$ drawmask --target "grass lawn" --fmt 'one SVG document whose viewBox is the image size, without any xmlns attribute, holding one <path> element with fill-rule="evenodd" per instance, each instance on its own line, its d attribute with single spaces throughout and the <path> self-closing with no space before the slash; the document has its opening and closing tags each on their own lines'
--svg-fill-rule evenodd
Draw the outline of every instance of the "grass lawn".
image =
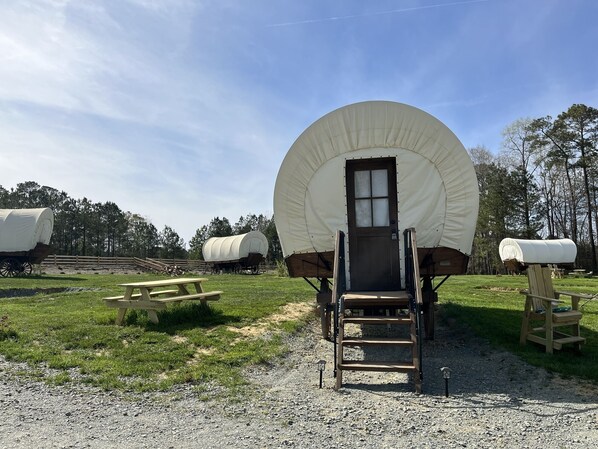
<svg viewBox="0 0 598 449">
<path fill-rule="evenodd" d="M 0 291 L 11 289 L 54 289 L 70 287 L 70 291 L 15 297 L 0 297 L 0 316 L 7 317 L 0 324 L 0 353 L 10 360 L 27 362 L 34 368 L 44 365 L 54 370 L 50 378 L 39 368 L 36 374 L 49 382 L 62 383 L 72 380 L 74 372 L 80 373 L 84 382 L 110 389 L 141 391 L 167 389 L 175 384 L 192 383 L 201 390 L 202 384 L 220 385 L 227 394 L 239 390 L 244 384 L 240 371 L 248 365 L 266 363 L 285 351 L 280 337 L 283 332 L 293 332 L 315 315 L 307 313 L 298 317 L 285 313 L 286 318 L 281 319 L 280 312 L 306 311 L 314 298 L 314 291 L 301 279 L 281 278 L 267 274 L 258 276 L 232 275 L 208 276 L 209 280 L 204 285 L 207 290 L 223 290 L 222 298 L 206 307 L 189 302 L 172 306 L 158 313 L 160 324 L 152 324 L 144 311 L 127 311 L 126 326 L 115 326 L 116 309 L 105 307 L 102 297 L 122 294 L 125 290 L 118 283 L 159 279 L 164 277 L 149 275 L 64 275 L 23 278 L 0 278 Z M 259 331 L 251 335 L 246 332 L 248 325 Z"/>
<path fill-rule="evenodd" d="M 570 345 L 552 355 L 544 353 L 544 348 L 529 342 L 524 346 L 519 345 L 521 320 L 525 297 L 518 291 L 527 288 L 527 278 L 524 274 L 517 276 L 453 276 L 444 284 L 438 290 L 442 313 L 457 320 L 458 325 L 465 323 L 478 335 L 485 338 L 493 345 L 507 350 L 516 354 L 529 363 L 568 376 L 578 376 L 598 383 L 598 300 L 587 302 L 583 299 L 580 304 L 583 315 L 581 323 L 581 335 L 587 339 L 580 354 L 576 354 Z M 598 293 L 598 279 L 567 278 L 552 280 L 556 290 L 594 294 Z"/>
<path fill-rule="evenodd" d="M 152 275 L 64 275 L 0 279 L 0 317 L 5 317 L 0 322 L 0 353 L 10 360 L 26 362 L 33 368 L 22 374 L 41 378 L 50 383 L 65 383 L 75 379 L 108 389 L 137 391 L 166 390 L 177 384 L 190 383 L 200 391 L 207 385 L 219 387 L 227 396 L 244 390 L 242 370 L 250 365 L 270 362 L 285 351 L 282 335 L 298 330 L 313 314 L 291 314 L 298 310 L 305 312 L 314 304 L 314 290 L 301 279 L 281 278 L 268 274 L 258 276 L 232 275 L 207 276 L 206 290 L 224 290 L 222 298 L 206 307 L 196 304 L 173 305 L 158 314 L 161 323 L 152 324 L 144 311 L 128 311 L 125 326 L 115 326 L 116 309 L 106 307 L 100 298 L 124 293 L 119 283 L 159 279 Z M 582 335 L 588 339 L 579 355 L 567 349 L 548 356 L 536 345 L 519 346 L 519 334 L 524 297 L 517 291 L 526 287 L 526 276 L 454 276 L 438 289 L 443 317 L 456 319 L 457 325 L 466 325 L 493 345 L 511 351 L 530 363 L 566 375 L 580 376 L 598 383 L 598 300 L 583 305 Z M 591 293 L 598 292 L 598 279 L 555 279 L 556 288 Z M 46 293 L 30 296 L 2 297 L 10 289 L 46 289 Z M 42 367 L 51 368 L 50 375 Z M 56 291 L 68 287 L 71 291 Z"/>
</svg>

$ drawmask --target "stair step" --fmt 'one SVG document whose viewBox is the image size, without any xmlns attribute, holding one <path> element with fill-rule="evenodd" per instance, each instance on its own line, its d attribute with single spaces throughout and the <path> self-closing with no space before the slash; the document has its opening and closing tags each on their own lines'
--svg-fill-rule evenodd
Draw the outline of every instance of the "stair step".
<svg viewBox="0 0 598 449">
<path fill-rule="evenodd" d="M 345 323 L 360 324 L 368 324 L 375 325 L 390 324 L 411 325 L 411 318 L 407 317 L 377 316 L 371 316 L 369 317 L 342 317 L 342 321 Z"/>
<path fill-rule="evenodd" d="M 561 344 L 578 343 L 583 343 L 587 340 L 583 337 L 575 336 L 567 336 L 569 337 L 560 338 L 556 338 L 552 341 L 555 343 Z"/>
<path fill-rule="evenodd" d="M 404 290 L 398 290 L 396 291 L 358 291 L 344 292 L 343 297 L 347 300 L 363 300 L 378 301 L 382 300 L 399 301 L 407 301 L 411 299 L 411 295 Z"/>
<path fill-rule="evenodd" d="M 408 308 L 411 296 L 405 291 L 387 291 L 373 292 L 367 291 L 365 292 L 346 292 L 343 294 L 344 306 L 349 309 L 353 308 L 357 309 L 362 308 Z"/>
<path fill-rule="evenodd" d="M 573 336 L 559 332 L 556 328 L 554 332 L 553 342 L 561 344 L 578 343 L 584 343 L 586 339 L 580 336 Z M 545 333 L 546 331 L 545 327 L 532 328 L 532 332 L 540 332 Z M 545 336 L 537 336 L 540 338 L 545 339 Z"/>
<path fill-rule="evenodd" d="M 403 299 L 374 299 L 376 300 L 368 299 L 348 299 L 344 298 L 344 306 L 349 309 L 353 308 L 355 309 L 372 307 L 370 308 L 390 308 L 409 309 L 409 300 Z"/>
<path fill-rule="evenodd" d="M 338 368 L 342 370 L 367 371 L 396 372 L 411 372 L 416 369 L 414 365 L 408 362 L 374 362 L 370 361 L 366 362 L 362 361 L 344 361 L 338 364 Z"/>
<path fill-rule="evenodd" d="M 413 341 L 404 339 L 378 338 L 369 337 L 369 338 L 360 339 L 358 338 L 348 338 L 342 340 L 342 346 L 366 346 L 370 345 L 391 346 L 413 346 Z"/>
</svg>

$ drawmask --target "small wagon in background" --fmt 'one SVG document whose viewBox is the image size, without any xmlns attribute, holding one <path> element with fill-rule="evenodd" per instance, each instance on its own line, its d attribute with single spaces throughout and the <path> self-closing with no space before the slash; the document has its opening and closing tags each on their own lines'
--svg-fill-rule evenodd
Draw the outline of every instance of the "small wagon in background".
<svg viewBox="0 0 598 449">
<path fill-rule="evenodd" d="M 33 265 L 41 263 L 51 251 L 49 244 L 53 229 L 54 221 L 54 215 L 52 210 L 48 208 L 40 208 L 36 209 L 0 209 L 0 277 L 11 277 L 31 274 Z"/>
<path fill-rule="evenodd" d="M 222 237 L 212 237 L 205 242 L 202 249 L 204 260 L 210 264 L 213 272 L 221 272 L 219 271 L 239 273 L 246 270 L 254 274 L 259 273 L 259 266 L 264 260 L 268 252 L 268 242 L 266 236 L 258 231 L 251 231 L 251 232 L 234 236 Z"/>
</svg>

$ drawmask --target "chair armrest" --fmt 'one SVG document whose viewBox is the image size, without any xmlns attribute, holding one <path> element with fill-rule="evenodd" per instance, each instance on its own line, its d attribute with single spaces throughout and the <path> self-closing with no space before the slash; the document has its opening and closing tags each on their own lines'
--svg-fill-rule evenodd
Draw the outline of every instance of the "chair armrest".
<svg viewBox="0 0 598 449">
<path fill-rule="evenodd" d="M 576 297 L 582 299 L 596 299 L 595 295 L 591 295 L 579 293 L 562 291 L 555 291 L 556 294 L 563 295 L 571 297 Z"/>
<path fill-rule="evenodd" d="M 526 293 L 526 296 L 533 298 L 539 299 L 544 302 L 549 302 L 554 304 L 564 302 L 558 299 L 545 297 L 539 295 L 535 295 L 530 293 Z"/>
</svg>

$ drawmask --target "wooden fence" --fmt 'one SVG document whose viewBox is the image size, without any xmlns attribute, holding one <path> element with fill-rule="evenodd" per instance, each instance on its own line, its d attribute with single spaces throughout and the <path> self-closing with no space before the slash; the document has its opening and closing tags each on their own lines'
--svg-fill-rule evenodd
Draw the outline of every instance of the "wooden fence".
<svg viewBox="0 0 598 449">
<path fill-rule="evenodd" d="M 54 255 L 53 254 L 48 256 L 41 264 L 41 269 L 48 268 L 60 269 L 103 270 L 127 269 L 130 270 L 140 269 L 148 271 L 161 272 L 166 272 L 167 268 L 171 268 L 175 265 L 185 271 L 192 271 L 196 272 L 207 273 L 212 270 L 212 264 L 201 260 L 183 259 L 168 259 L 125 257 L 87 256 Z M 277 266 L 273 264 L 262 264 L 259 271 L 275 271 Z"/>
<path fill-rule="evenodd" d="M 167 267 L 175 265 L 185 270 L 202 271 L 208 271 L 210 268 L 209 264 L 204 261 L 187 259 L 153 259 L 147 258 L 143 259 L 132 257 L 114 257 L 92 256 L 49 255 L 41 264 L 42 267 L 66 268 L 93 269 L 140 268 L 156 271 L 162 271 Z"/>
</svg>

